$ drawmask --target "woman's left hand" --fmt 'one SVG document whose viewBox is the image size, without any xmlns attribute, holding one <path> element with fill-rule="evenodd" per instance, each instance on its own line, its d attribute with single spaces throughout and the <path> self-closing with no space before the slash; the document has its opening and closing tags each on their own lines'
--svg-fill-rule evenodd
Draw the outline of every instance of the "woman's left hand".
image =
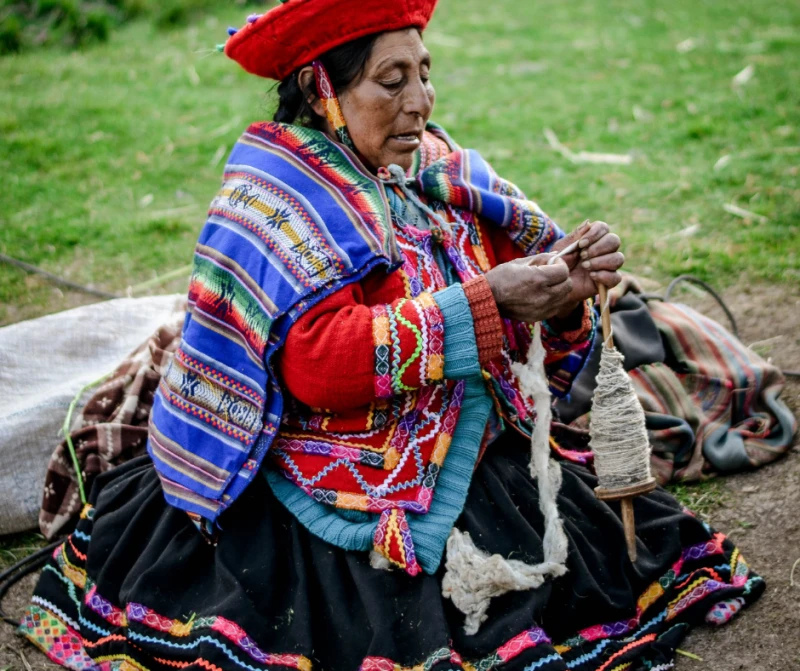
<svg viewBox="0 0 800 671">
<path fill-rule="evenodd" d="M 591 222 L 587 221 L 570 234 L 555 243 L 551 251 L 558 252 L 564 249 L 575 240 L 579 240 L 579 250 L 562 257 L 569 268 L 573 286 L 569 301 L 573 308 L 588 298 L 595 296 L 597 292 L 597 284 L 602 284 L 609 288 L 616 286 L 622 279 L 619 270 L 624 263 L 624 256 L 619 250 L 621 242 L 619 237 L 611 232 L 607 223 L 600 221 Z"/>
</svg>

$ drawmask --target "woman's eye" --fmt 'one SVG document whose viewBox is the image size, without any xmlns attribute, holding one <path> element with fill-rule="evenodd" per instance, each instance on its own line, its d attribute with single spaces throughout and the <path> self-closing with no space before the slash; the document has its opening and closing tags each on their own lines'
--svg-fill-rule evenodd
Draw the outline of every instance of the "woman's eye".
<svg viewBox="0 0 800 671">
<path fill-rule="evenodd" d="M 382 86 L 388 89 L 393 90 L 399 89 L 404 80 L 400 79 L 386 82 L 382 82 Z"/>
</svg>

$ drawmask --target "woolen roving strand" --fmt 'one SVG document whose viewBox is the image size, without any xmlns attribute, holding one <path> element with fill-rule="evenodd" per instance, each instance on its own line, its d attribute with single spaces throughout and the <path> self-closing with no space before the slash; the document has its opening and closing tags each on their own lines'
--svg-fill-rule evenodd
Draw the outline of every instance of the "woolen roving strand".
<svg viewBox="0 0 800 671">
<path fill-rule="evenodd" d="M 442 581 L 442 591 L 466 617 L 464 631 L 469 635 L 475 635 L 486 618 L 491 599 L 511 591 L 520 591 L 538 588 L 549 577 L 557 577 L 565 574 L 568 542 L 557 507 L 556 498 L 562 482 L 561 466 L 550 457 L 551 398 L 544 366 L 545 352 L 541 338 L 541 323 L 536 322 L 526 365 L 515 363 L 511 365 L 520 382 L 523 391 L 534 400 L 537 416 L 531 443 L 530 475 L 537 479 L 539 488 L 539 506 L 545 521 L 545 532 L 543 542 L 544 561 L 535 565 L 490 554 L 478 549 L 468 533 L 463 533 L 454 526 L 447 542 L 446 571 Z"/>
</svg>

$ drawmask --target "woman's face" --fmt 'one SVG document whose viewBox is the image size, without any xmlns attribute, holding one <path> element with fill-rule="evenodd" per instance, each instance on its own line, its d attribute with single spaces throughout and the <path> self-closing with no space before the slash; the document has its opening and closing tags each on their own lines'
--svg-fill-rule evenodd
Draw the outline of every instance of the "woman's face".
<svg viewBox="0 0 800 671">
<path fill-rule="evenodd" d="M 339 97 L 341 108 L 354 144 L 371 169 L 397 164 L 407 171 L 411 166 L 414 153 L 419 148 L 424 130 L 434 107 L 435 92 L 429 80 L 431 59 L 416 28 L 381 34 L 377 39 L 363 72 Z"/>
</svg>

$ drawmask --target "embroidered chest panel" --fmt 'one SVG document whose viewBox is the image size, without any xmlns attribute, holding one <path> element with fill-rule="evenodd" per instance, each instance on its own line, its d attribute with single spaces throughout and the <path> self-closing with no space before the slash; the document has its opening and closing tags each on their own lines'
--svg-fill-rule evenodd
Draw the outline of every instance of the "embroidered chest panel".
<svg viewBox="0 0 800 671">
<path fill-rule="evenodd" d="M 444 323 L 432 294 L 448 286 L 437 259 L 445 256 L 463 282 L 489 269 L 481 238 L 473 219 L 449 208 L 442 212 L 452 224 L 443 236 L 436 230 L 424 230 L 396 221 L 396 239 L 404 264 L 396 272 L 402 283 L 394 302 L 372 305 L 376 401 L 359 413 L 350 413 L 345 417 L 333 413 L 315 412 L 290 398 L 281 429 L 271 450 L 273 459 L 289 479 L 318 501 L 339 508 L 378 513 L 395 507 L 415 514 L 428 512 L 437 478 L 451 444 L 463 398 L 464 383 L 443 380 Z"/>
</svg>

